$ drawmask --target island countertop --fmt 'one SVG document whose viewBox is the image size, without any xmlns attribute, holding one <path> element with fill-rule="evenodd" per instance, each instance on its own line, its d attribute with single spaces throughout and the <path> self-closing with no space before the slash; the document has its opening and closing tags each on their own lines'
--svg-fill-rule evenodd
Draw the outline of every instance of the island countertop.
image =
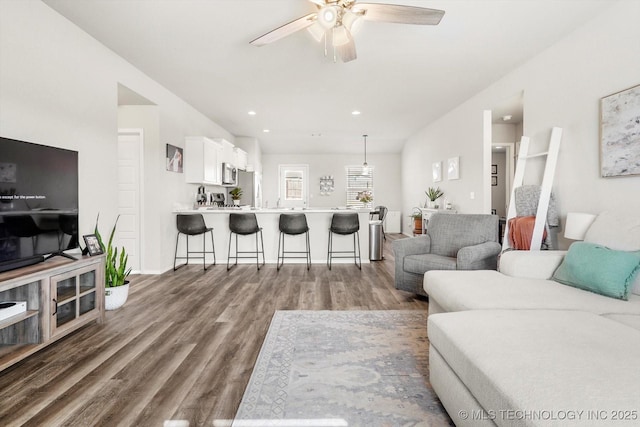
<svg viewBox="0 0 640 427">
<path fill-rule="evenodd" d="M 236 208 L 203 207 L 196 209 L 174 209 L 174 214 L 202 214 L 205 220 L 206 225 L 213 228 L 216 256 L 218 263 L 226 263 L 230 232 L 229 227 L 229 213 L 255 213 L 263 233 L 265 257 L 267 263 L 276 263 L 279 235 L 279 218 L 281 214 L 302 213 L 306 215 L 309 228 L 309 237 L 312 263 L 326 263 L 327 256 L 329 229 L 333 214 L 350 213 L 357 213 L 360 221 L 359 240 L 363 263 L 368 263 L 369 230 L 368 230 L 370 209 L 332 208 L 267 208 L 259 209 L 246 207 Z M 333 235 L 334 251 L 345 251 L 352 250 L 354 240 L 352 236 Z M 305 239 L 300 236 L 285 236 L 286 251 L 300 251 L 305 249 Z M 239 251 L 250 251 L 255 250 L 255 236 L 239 236 Z M 200 250 L 203 239 L 191 237 L 189 243 L 190 250 Z M 178 254 L 185 254 L 185 236 L 181 235 L 179 240 Z M 304 259 L 287 259 L 284 263 L 305 263 Z M 333 263 L 348 263 L 353 261 L 346 258 L 334 259 Z M 250 263 L 256 262 L 249 259 L 242 259 L 238 262 Z M 207 264 L 214 260 L 207 258 Z M 207 250 L 211 250 L 208 241 Z M 193 261 L 197 263 L 202 261 Z"/>
<path fill-rule="evenodd" d="M 232 207 L 208 207 L 200 207 L 196 209 L 175 209 L 174 213 L 180 213 L 184 214 L 195 213 L 235 213 L 252 212 L 257 214 L 280 213 L 332 213 L 348 212 L 369 213 L 373 210 L 369 209 L 357 209 L 341 207 L 309 208 L 268 208 Z"/>
</svg>

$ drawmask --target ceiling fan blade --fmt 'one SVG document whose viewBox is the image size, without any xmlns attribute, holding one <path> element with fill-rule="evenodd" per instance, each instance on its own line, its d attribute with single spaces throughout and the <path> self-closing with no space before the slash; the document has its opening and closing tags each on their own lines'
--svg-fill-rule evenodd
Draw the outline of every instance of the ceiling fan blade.
<svg viewBox="0 0 640 427">
<path fill-rule="evenodd" d="M 251 41 L 250 44 L 257 46 L 262 46 L 276 41 L 298 31 L 308 27 L 314 23 L 316 19 L 317 13 L 312 13 L 290 22 L 275 29 Z"/>
<path fill-rule="evenodd" d="M 364 19 L 372 21 L 396 23 L 426 25 L 437 25 L 445 14 L 443 10 L 432 9 L 412 6 L 369 3 L 357 3 L 351 8 L 354 12 L 362 10 L 365 11 Z"/>
<path fill-rule="evenodd" d="M 349 41 L 345 44 L 336 47 L 343 62 L 349 62 L 357 58 L 356 49 L 354 40 L 350 33 L 348 35 Z"/>
</svg>

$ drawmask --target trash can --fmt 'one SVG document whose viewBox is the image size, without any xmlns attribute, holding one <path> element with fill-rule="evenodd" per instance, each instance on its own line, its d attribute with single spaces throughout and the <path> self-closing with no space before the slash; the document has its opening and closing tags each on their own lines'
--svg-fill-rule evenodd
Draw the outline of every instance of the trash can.
<svg viewBox="0 0 640 427">
<path fill-rule="evenodd" d="M 378 261 L 383 259 L 383 226 L 382 221 L 369 221 L 369 257 L 370 261 Z"/>
</svg>

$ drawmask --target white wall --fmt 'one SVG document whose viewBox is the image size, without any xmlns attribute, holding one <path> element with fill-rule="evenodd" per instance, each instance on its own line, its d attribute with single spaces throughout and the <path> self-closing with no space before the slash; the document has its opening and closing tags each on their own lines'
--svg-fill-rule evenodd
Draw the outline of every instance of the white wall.
<svg viewBox="0 0 640 427">
<path fill-rule="evenodd" d="M 421 182 L 430 183 L 431 162 L 455 155 L 461 155 L 461 179 L 457 181 L 443 181 L 441 187 L 463 213 L 483 212 L 481 201 L 490 187 L 487 183 L 488 170 L 481 165 L 483 156 L 481 119 L 483 111 L 524 90 L 524 124 L 523 133 L 531 138 L 531 152 L 546 151 L 552 126 L 562 127 L 564 131 L 554 188 L 561 212 L 578 211 L 597 213 L 606 209 L 640 212 L 640 177 L 632 177 L 603 179 L 599 175 L 599 101 L 602 97 L 640 83 L 640 26 L 636 24 L 640 12 L 640 1 L 623 0 L 603 9 L 597 18 L 587 23 L 562 40 L 420 131 L 408 140 L 402 154 L 402 168 L 403 210 L 405 214 L 421 199 L 421 188 L 412 183 Z M 542 161 L 531 161 L 525 177 L 525 183 L 540 183 Z M 476 194 L 475 200 L 470 200 L 469 194 L 473 190 Z M 567 242 L 560 240 L 560 246 L 566 247 Z"/>
<path fill-rule="evenodd" d="M 363 155 L 333 155 L 303 154 L 295 155 L 263 154 L 263 206 L 265 202 L 271 207 L 276 206 L 278 195 L 278 164 L 308 164 L 310 177 L 310 207 L 325 207 L 346 206 L 345 190 L 346 186 L 346 175 L 345 166 L 354 165 L 361 165 L 363 161 Z M 400 181 L 400 155 L 393 153 L 387 154 L 369 154 L 367 158 L 368 164 L 374 167 L 374 204 L 387 206 L 389 210 L 400 210 L 401 206 Z M 334 176 L 335 191 L 329 196 L 320 196 L 320 176 L 330 175 Z"/>
<path fill-rule="evenodd" d="M 79 168 L 80 234 L 91 233 L 98 211 L 105 230 L 114 222 L 117 211 L 116 198 L 117 131 L 118 125 L 117 84 L 121 83 L 155 103 L 158 111 L 159 135 L 157 147 L 145 147 L 145 154 L 153 164 L 145 171 L 158 179 L 146 188 L 154 199 L 152 207 L 155 216 L 148 226 L 157 231 L 160 240 L 157 255 L 150 262 L 153 271 L 166 270 L 172 262 L 176 220 L 171 212 L 174 202 L 191 203 L 192 198 L 184 183 L 184 175 L 164 171 L 164 143 L 184 147 L 184 137 L 188 135 L 233 138 L 230 134 L 101 44 L 40 1 L 26 0 L 22 1 L 0 1 L 0 134 L 6 137 L 25 140 L 79 151 Z"/>
</svg>

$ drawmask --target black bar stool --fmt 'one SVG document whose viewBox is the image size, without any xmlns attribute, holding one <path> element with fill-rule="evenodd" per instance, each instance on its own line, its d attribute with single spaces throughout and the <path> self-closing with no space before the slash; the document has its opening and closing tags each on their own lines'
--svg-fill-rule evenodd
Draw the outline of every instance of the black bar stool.
<svg viewBox="0 0 640 427">
<path fill-rule="evenodd" d="M 204 270 L 207 268 L 205 261 L 206 254 L 213 254 L 214 261 L 212 265 L 216 265 L 215 249 L 212 228 L 208 228 L 206 225 L 202 214 L 178 214 L 176 218 L 178 233 L 176 239 L 176 245 L 174 259 L 174 271 L 183 266 L 189 263 L 190 254 L 201 254 L 201 256 L 195 256 L 194 259 L 202 259 Z M 201 235 L 203 235 L 203 251 L 189 251 L 189 236 Z M 186 257 L 182 256 L 177 256 L 178 243 L 180 234 L 186 234 Z M 211 252 L 206 250 L 206 234 L 208 231 L 211 234 L 212 248 Z M 187 259 L 186 263 L 176 266 L 176 259 Z"/>
<path fill-rule="evenodd" d="M 309 228 L 307 222 L 305 213 L 297 213 L 295 214 L 281 214 L 279 218 L 279 228 L 280 232 L 279 237 L 278 248 L 277 271 L 284 263 L 284 258 L 305 258 L 307 263 L 307 270 L 310 269 L 311 262 L 309 236 Z M 304 233 L 306 236 L 306 251 L 285 251 L 284 244 L 284 235 L 299 235 Z M 304 257 L 300 256 L 284 256 L 287 254 L 306 254 Z M 280 249 L 282 245 L 282 252 Z"/>
<path fill-rule="evenodd" d="M 263 259 L 262 265 L 265 265 L 264 248 L 264 244 L 262 230 L 258 225 L 256 215 L 253 213 L 230 213 L 229 218 L 229 226 L 230 230 L 228 255 L 227 262 L 227 272 L 233 267 L 229 265 L 230 259 L 232 234 L 235 234 L 235 261 L 234 266 L 237 265 L 238 258 L 253 258 L 255 257 L 258 271 L 260 269 L 259 258 L 259 254 L 262 253 Z M 238 235 L 250 235 L 255 233 L 256 237 L 256 247 L 255 251 L 238 251 Z M 258 245 L 258 233 L 260 236 L 261 246 L 262 250 L 260 252 Z M 255 254 L 254 256 L 238 256 L 238 254 L 250 254 L 248 253 Z"/>
<path fill-rule="evenodd" d="M 359 235 L 359 219 L 357 213 L 343 213 L 339 214 L 333 214 L 329 231 L 328 254 L 327 264 L 330 270 L 332 258 L 351 258 L 351 256 L 333 256 L 334 253 L 345 254 L 353 254 L 354 263 L 361 269 L 361 263 Z M 332 237 L 334 233 L 341 235 L 353 235 L 355 239 L 353 243 L 354 247 L 353 251 L 333 251 L 332 246 L 333 241 Z M 357 254 L 356 251 L 356 239 L 357 241 Z M 356 262 L 356 255 L 358 260 Z"/>
</svg>

